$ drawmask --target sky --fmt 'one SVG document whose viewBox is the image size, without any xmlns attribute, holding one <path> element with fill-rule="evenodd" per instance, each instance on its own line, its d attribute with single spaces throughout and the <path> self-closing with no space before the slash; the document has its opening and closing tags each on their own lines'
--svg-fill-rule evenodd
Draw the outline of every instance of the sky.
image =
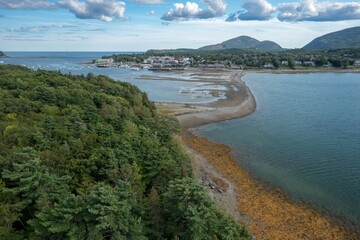
<svg viewBox="0 0 360 240">
<path fill-rule="evenodd" d="M 327 33 L 351 27 L 360 26 L 360 1 L 337 0 L 335 1 L 311 0 L 161 0 L 0 0 L 0 50 L 8 51 L 144 51 L 151 49 L 199 48 L 206 45 L 219 43 L 238 36 L 245 35 L 255 38 L 261 41 L 266 40 L 274 41 L 285 48 L 301 48 L 315 38 Z"/>
</svg>

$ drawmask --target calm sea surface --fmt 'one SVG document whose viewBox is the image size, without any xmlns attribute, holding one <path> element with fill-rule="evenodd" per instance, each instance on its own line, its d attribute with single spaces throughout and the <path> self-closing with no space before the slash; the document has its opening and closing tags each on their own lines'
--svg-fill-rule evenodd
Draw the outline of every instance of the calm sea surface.
<svg viewBox="0 0 360 240">
<path fill-rule="evenodd" d="M 118 53 L 110 52 L 5 52 L 9 58 L 2 58 L 3 64 L 13 64 L 26 66 L 34 70 L 39 69 L 62 71 L 62 73 L 81 74 L 85 75 L 91 72 L 97 75 L 105 75 L 117 80 L 129 82 L 139 87 L 141 90 L 146 92 L 151 100 L 161 102 L 197 103 L 209 103 L 225 96 L 221 96 L 215 97 L 211 95 L 211 90 L 222 88 L 219 86 L 209 86 L 204 83 L 195 82 L 173 81 L 167 81 L 151 80 L 151 76 L 157 76 L 173 78 L 190 79 L 189 73 L 179 73 L 174 76 L 174 73 L 168 73 L 154 72 L 146 70 L 134 71 L 129 68 L 98 68 L 94 66 L 89 66 L 82 63 L 87 63 L 105 56 L 109 56 Z M 136 79 L 142 75 L 150 75 L 150 79 L 142 80 Z M 120 52 L 123 54 L 133 54 L 133 52 Z"/>
<path fill-rule="evenodd" d="M 240 163 L 253 173 L 258 178 L 284 190 L 287 195 L 294 199 L 308 202 L 318 207 L 360 222 L 360 74 L 352 73 L 318 73 L 314 74 L 247 74 L 244 79 L 255 95 L 257 102 L 257 108 L 256 112 L 245 118 L 213 124 L 202 127 L 196 132 L 211 139 L 230 145 L 234 149 L 234 153 Z"/>
<path fill-rule="evenodd" d="M 318 73 L 316 74 L 247 74 L 244 79 L 255 95 L 257 102 L 257 111 L 245 118 L 208 125 L 200 128 L 197 133 L 232 146 L 237 160 L 258 178 L 284 190 L 287 195 L 296 200 L 309 202 L 315 206 L 360 222 L 360 74 L 350 73 Z M 114 79 L 130 82 L 147 92 L 151 100 L 167 102 L 204 103 L 216 100 L 204 88 L 204 84 L 191 82 L 171 81 L 139 80 L 137 78 L 142 75 L 174 77 L 171 73 L 155 73 L 145 70 L 136 71 L 120 68 L 103 68 L 89 67 L 82 64 L 112 53 L 102 52 L 79 53 L 69 52 L 5 52 L 11 58 L 1 59 L 6 63 L 24 65 L 34 69 L 58 70 L 65 73 L 80 74 L 94 73 L 106 75 Z M 185 79 L 189 77 L 184 73 L 175 76 Z M 184 89 L 191 94 L 181 93 Z"/>
</svg>

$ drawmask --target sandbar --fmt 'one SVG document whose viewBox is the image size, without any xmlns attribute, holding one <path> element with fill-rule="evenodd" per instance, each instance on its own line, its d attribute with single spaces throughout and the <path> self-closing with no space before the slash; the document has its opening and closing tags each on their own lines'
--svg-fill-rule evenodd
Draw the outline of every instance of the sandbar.
<svg viewBox="0 0 360 240">
<path fill-rule="evenodd" d="M 226 145 L 210 141 L 204 137 L 193 135 L 194 128 L 207 124 L 242 117 L 249 115 L 256 110 L 256 99 L 241 78 L 245 73 L 241 71 L 230 71 L 221 73 L 227 80 L 222 77 L 220 81 L 227 89 L 226 98 L 206 105 L 188 104 L 171 104 L 163 103 L 159 106 L 169 113 L 176 115 L 183 128 L 182 139 L 187 146 L 189 152 L 194 158 L 192 163 L 195 174 L 202 183 L 207 186 L 210 194 L 216 200 L 217 204 L 248 226 L 256 239 L 360 239 L 360 234 L 347 228 L 344 223 L 319 212 L 307 204 L 292 201 L 279 189 L 272 189 L 268 184 L 258 181 L 240 165 L 236 161 L 232 154 L 232 150 Z M 219 73 L 207 72 L 201 77 L 201 73 L 197 72 L 197 79 L 213 81 Z"/>
</svg>

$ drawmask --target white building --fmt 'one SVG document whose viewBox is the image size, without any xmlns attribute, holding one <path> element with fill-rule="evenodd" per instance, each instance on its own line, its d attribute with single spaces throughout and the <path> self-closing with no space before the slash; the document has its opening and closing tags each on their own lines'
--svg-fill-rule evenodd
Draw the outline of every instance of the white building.
<svg viewBox="0 0 360 240">
<path fill-rule="evenodd" d="M 97 58 L 96 63 L 101 64 L 105 64 L 112 63 L 115 61 L 111 58 L 107 58 L 109 59 L 98 59 Z"/>
<path fill-rule="evenodd" d="M 271 63 L 265 63 L 264 68 L 274 68 L 274 65 Z"/>
<path fill-rule="evenodd" d="M 312 61 L 305 61 L 304 60 L 303 65 L 307 66 L 311 66 L 314 67 L 315 65 L 316 64 Z"/>
</svg>

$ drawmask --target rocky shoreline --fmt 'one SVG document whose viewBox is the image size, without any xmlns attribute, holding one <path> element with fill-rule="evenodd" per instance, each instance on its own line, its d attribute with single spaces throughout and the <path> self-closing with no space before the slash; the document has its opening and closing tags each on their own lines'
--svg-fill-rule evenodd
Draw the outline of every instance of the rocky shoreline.
<svg viewBox="0 0 360 240">
<path fill-rule="evenodd" d="M 258 239 L 359 239 L 359 234 L 347 229 L 344 224 L 326 216 L 315 210 L 307 204 L 294 202 L 287 198 L 281 190 L 273 189 L 266 184 L 258 181 L 233 159 L 231 148 L 223 144 L 212 142 L 205 138 L 193 135 L 193 129 L 206 124 L 242 117 L 252 113 L 256 107 L 256 101 L 250 90 L 242 80 L 243 72 L 229 72 L 227 80 L 222 80 L 222 84 L 227 88 L 226 98 L 207 105 L 162 104 L 169 112 L 177 116 L 183 128 L 183 141 L 188 147 L 189 153 L 194 156 L 193 165 L 194 172 L 198 178 L 209 190 L 210 195 L 215 199 L 219 206 L 227 211 L 249 226 L 254 236 Z M 206 73 L 208 79 L 211 74 Z"/>
</svg>

